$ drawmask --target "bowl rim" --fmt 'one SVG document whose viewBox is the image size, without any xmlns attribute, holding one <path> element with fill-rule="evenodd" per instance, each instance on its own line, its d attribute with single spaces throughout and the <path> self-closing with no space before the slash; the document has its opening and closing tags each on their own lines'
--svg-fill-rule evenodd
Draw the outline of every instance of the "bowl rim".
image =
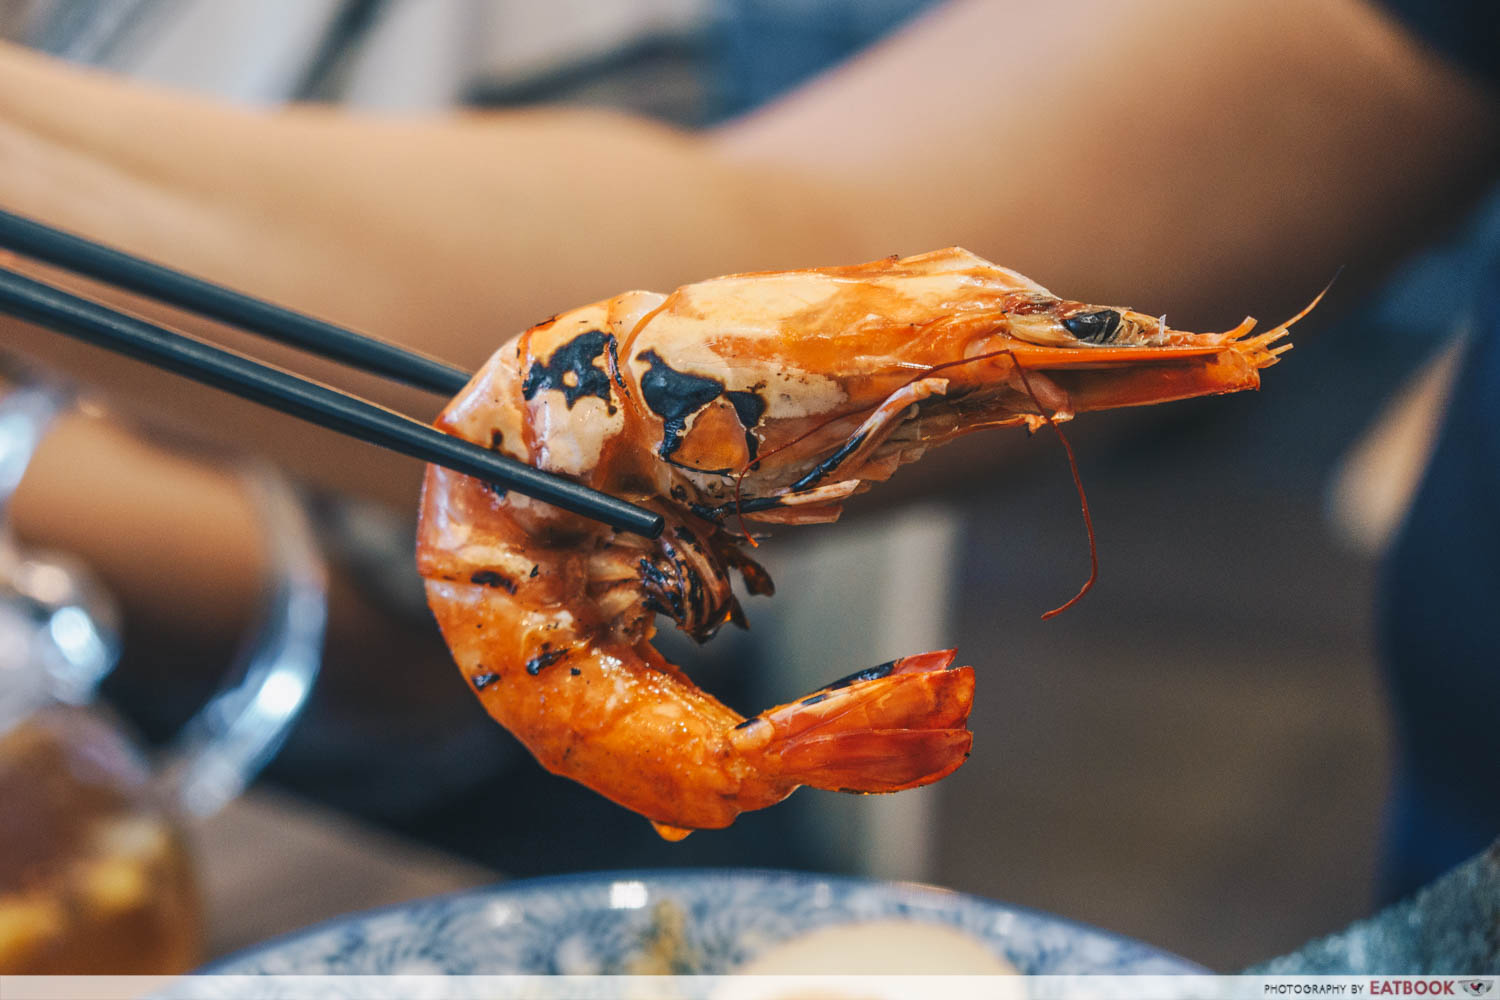
<svg viewBox="0 0 1500 1000">
<path fill-rule="evenodd" d="M 598 869 L 505 880 L 345 913 L 290 930 L 215 959 L 193 970 L 189 975 L 258 974 L 235 972 L 225 966 L 237 965 L 306 937 L 337 930 L 348 924 L 372 920 L 420 906 L 438 905 L 517 892 L 524 893 L 574 885 L 628 881 L 651 883 L 695 881 L 736 880 L 764 884 L 775 881 L 832 883 L 849 888 L 880 889 L 905 897 L 948 900 L 960 906 L 1001 910 L 1060 926 L 1072 931 L 1118 944 L 1145 949 L 1154 956 L 1182 966 L 1179 970 L 1162 974 L 1212 974 L 1210 970 L 1175 953 L 1124 934 L 1025 905 L 1005 902 L 925 882 L 791 869 L 718 867 L 693 868 Z"/>
</svg>

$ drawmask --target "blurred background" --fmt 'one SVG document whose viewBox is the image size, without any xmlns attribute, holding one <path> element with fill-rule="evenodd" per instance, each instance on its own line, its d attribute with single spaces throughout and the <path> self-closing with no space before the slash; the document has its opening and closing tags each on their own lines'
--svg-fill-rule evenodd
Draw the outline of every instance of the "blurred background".
<svg viewBox="0 0 1500 1000">
<path fill-rule="evenodd" d="M 732 706 L 754 711 L 863 666 L 920 649 L 954 646 L 979 672 L 973 758 L 933 788 L 877 799 L 804 792 L 721 831 L 666 844 L 641 819 L 541 770 L 480 709 L 444 656 L 409 565 L 413 512 L 313 493 L 309 506 L 333 561 L 365 570 L 366 598 L 408 624 L 406 645 L 356 653 L 358 685 L 332 660 L 286 744 L 251 793 L 190 830 L 207 904 L 210 955 L 340 912 L 502 878 L 603 868 L 728 865 L 810 869 L 926 881 L 1048 911 L 1124 933 L 1225 971 L 1279 953 L 1372 911 L 1392 745 L 1371 627 L 1379 557 L 1425 449 L 1443 362 L 1478 243 L 1494 238 L 1500 211 L 1489 203 L 1438 246 L 1404 263 L 1379 295 L 1342 287 L 1296 337 L 1297 347 L 1255 393 L 1080 421 L 1072 432 L 1097 527 L 1101 576 L 1097 590 L 1059 619 L 1039 621 L 1088 575 L 1084 529 L 1062 451 L 1051 437 L 1001 430 L 1006 462 L 925 490 L 922 464 L 902 471 L 892 489 L 907 502 L 855 501 L 840 525 L 782 529 L 763 551 L 782 596 L 747 603 L 753 629 L 701 647 L 666 637 L 662 648 Z M 563 0 L 0 0 L 0 36 L 77 63 L 253 106 L 312 100 L 401 113 L 565 103 L 618 108 L 687 128 L 709 127 L 761 105 L 887 35 L 931 5 L 909 0 L 652 0 L 626 4 Z M 120 665 L 103 684 L 104 698 L 153 744 L 167 740 L 220 680 L 211 665 L 231 661 L 234 637 L 165 643 L 126 614 Z M 375 675 L 392 676 L 406 712 L 382 714 Z M 1222 326 L 1236 322 L 1244 306 L 1225 302 Z"/>
</svg>

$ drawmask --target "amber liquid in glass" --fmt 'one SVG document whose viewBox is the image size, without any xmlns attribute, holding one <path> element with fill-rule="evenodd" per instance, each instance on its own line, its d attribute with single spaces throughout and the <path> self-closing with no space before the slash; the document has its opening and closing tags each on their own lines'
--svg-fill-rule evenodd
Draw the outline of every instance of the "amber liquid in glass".
<svg viewBox="0 0 1500 1000">
<path fill-rule="evenodd" d="M 0 974 L 169 974 L 187 971 L 200 962 L 202 949 L 201 906 L 183 840 L 168 816 L 149 802 L 144 766 L 117 731 L 87 710 L 61 707 L 42 710 L 0 736 Z"/>
</svg>

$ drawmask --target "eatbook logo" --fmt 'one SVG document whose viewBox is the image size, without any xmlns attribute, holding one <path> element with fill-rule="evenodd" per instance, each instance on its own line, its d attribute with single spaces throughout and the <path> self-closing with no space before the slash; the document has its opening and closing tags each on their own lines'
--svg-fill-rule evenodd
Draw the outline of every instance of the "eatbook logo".
<svg viewBox="0 0 1500 1000">
<path fill-rule="evenodd" d="M 1482 997 L 1491 993 L 1495 980 L 1487 979 L 1475 979 L 1461 982 L 1462 988 L 1467 995 L 1475 997 Z"/>
</svg>

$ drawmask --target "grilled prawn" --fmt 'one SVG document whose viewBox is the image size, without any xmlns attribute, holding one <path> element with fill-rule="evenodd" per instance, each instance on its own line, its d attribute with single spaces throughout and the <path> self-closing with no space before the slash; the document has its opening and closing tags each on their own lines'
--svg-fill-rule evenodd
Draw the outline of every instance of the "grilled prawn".
<svg viewBox="0 0 1500 1000">
<path fill-rule="evenodd" d="M 632 291 L 557 316 L 507 341 L 442 414 L 436 425 L 450 433 L 659 511 L 668 525 L 659 540 L 634 537 L 436 466 L 426 472 L 417 555 L 432 609 L 464 675 L 488 711 L 545 765 L 648 817 L 665 837 L 729 825 L 740 812 L 773 805 L 800 786 L 863 792 L 895 791 L 936 781 L 956 769 L 969 753 L 973 669 L 954 666 L 952 651 L 917 654 L 860 672 L 748 719 L 701 690 L 650 645 L 660 615 L 701 641 L 727 622 L 745 622 L 729 579 L 738 570 L 751 594 L 771 594 L 771 581 L 742 549 L 742 521 L 805 523 L 835 520 L 844 500 L 940 443 L 983 427 L 1060 422 L 1079 412 L 1254 388 L 1281 351 L 1288 323 L 1253 337 L 1251 319 L 1227 333 L 1189 334 L 1144 314 L 1061 299 L 1027 279 L 957 248 L 854 266 L 729 276 L 686 286 L 669 295 Z"/>
</svg>

